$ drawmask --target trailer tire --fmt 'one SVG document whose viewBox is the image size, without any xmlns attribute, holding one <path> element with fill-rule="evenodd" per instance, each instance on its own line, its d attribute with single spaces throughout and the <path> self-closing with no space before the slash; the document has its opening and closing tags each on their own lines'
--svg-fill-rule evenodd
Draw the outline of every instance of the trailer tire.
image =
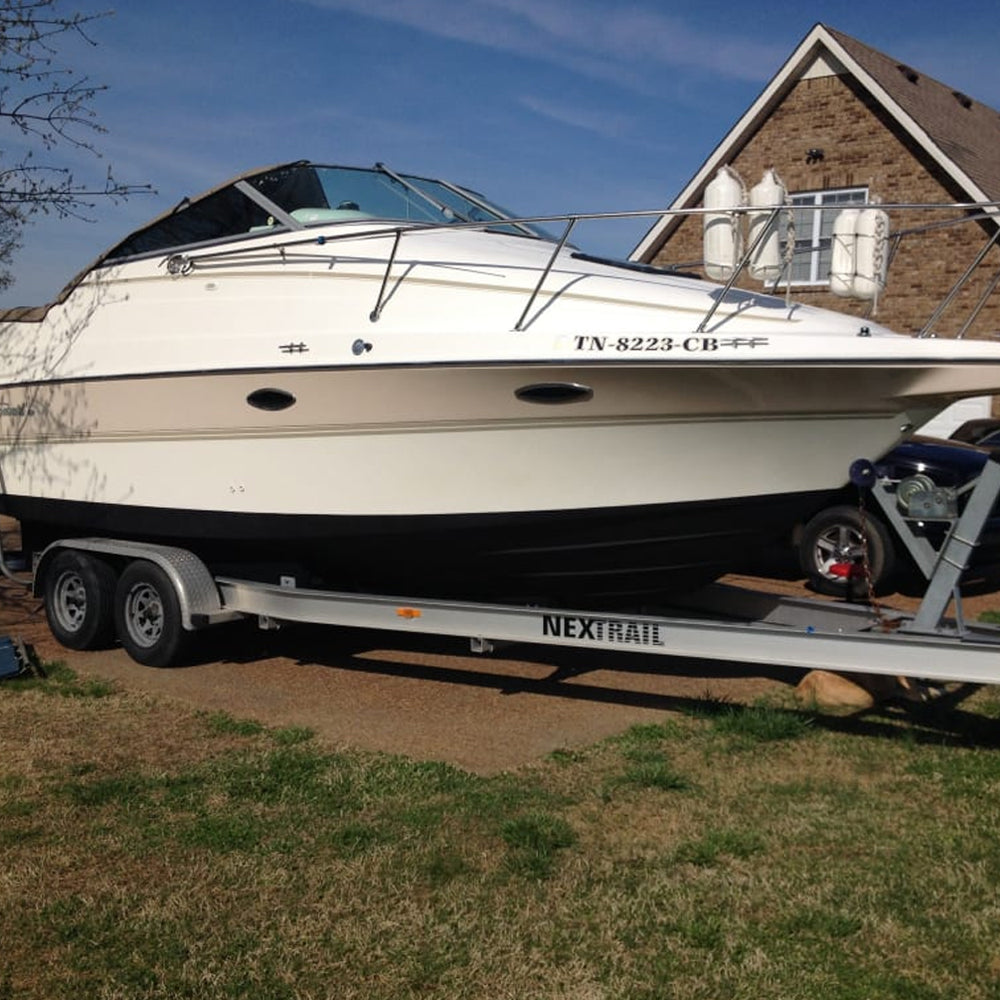
<svg viewBox="0 0 1000 1000">
<path fill-rule="evenodd" d="M 136 560 L 126 568 L 118 582 L 114 601 L 115 622 L 120 642 L 131 658 L 144 665 L 158 667 L 171 666 L 178 662 L 186 645 L 187 633 L 183 627 L 180 602 L 174 586 L 168 575 L 159 566 L 144 560 Z"/>
<path fill-rule="evenodd" d="M 882 521 L 870 514 L 863 518 L 857 508 L 844 505 L 828 508 L 812 518 L 803 530 L 798 547 L 800 566 L 811 588 L 818 593 L 841 597 L 867 599 L 867 582 L 862 578 L 848 579 L 834 575 L 830 567 L 836 563 L 852 563 L 860 568 L 862 562 L 863 540 L 867 539 L 868 559 L 873 591 L 878 594 L 888 592 L 895 579 L 897 568 L 896 552 L 892 536 Z"/>
<path fill-rule="evenodd" d="M 44 576 L 43 598 L 45 611 L 50 630 L 60 644 L 71 650 L 89 650 L 107 648 L 113 644 L 115 631 L 114 614 L 114 600 L 116 581 L 114 570 L 106 562 L 89 554 L 68 549 L 55 554 Z"/>
</svg>

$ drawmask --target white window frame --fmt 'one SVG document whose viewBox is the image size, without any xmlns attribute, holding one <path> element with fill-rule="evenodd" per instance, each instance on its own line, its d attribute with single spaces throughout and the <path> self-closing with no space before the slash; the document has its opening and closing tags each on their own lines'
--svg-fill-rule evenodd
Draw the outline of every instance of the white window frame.
<svg viewBox="0 0 1000 1000">
<path fill-rule="evenodd" d="M 796 262 L 800 263 L 807 253 L 809 262 L 808 277 L 792 277 L 790 284 L 794 287 L 827 287 L 830 281 L 829 268 L 831 241 L 829 235 L 823 236 L 824 216 L 828 217 L 827 233 L 831 231 L 833 219 L 842 208 L 866 204 L 869 200 L 869 188 L 865 186 L 792 193 L 788 199 L 797 216 L 795 237 L 796 251 L 791 266 L 793 275 Z M 782 251 L 786 242 L 782 239 Z"/>
</svg>

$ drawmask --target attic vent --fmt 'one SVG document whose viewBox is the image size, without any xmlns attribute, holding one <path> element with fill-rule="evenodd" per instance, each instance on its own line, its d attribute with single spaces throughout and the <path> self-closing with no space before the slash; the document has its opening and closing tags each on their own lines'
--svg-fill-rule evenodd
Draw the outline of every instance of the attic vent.
<svg viewBox="0 0 1000 1000">
<path fill-rule="evenodd" d="M 952 94 L 961 106 L 966 109 L 970 109 L 973 103 L 972 99 L 963 93 L 958 91 L 953 91 Z"/>
<path fill-rule="evenodd" d="M 910 83 L 917 83 L 919 79 L 918 73 L 910 67 L 904 64 L 897 64 L 897 68 Z"/>
</svg>

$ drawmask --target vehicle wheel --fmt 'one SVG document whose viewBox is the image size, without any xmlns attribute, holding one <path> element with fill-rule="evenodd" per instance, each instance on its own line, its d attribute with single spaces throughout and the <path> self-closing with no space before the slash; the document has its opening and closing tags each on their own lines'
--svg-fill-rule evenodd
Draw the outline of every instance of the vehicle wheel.
<svg viewBox="0 0 1000 1000">
<path fill-rule="evenodd" d="M 59 643 L 72 650 L 84 650 L 106 648 L 112 644 L 114 635 L 113 605 L 116 581 L 114 572 L 108 564 L 92 555 L 67 549 L 56 554 L 45 573 L 44 588 L 44 606 L 50 630 Z"/>
<path fill-rule="evenodd" d="M 885 592 L 893 581 L 896 570 L 896 557 L 893 539 L 887 527 L 876 517 L 869 515 L 863 519 L 858 509 L 847 506 L 838 506 L 820 512 L 804 527 L 798 549 L 800 566 L 810 585 L 816 592 L 833 596 L 866 597 L 867 589 L 863 567 L 864 539 L 867 535 L 868 558 L 873 588 L 876 593 Z"/>
<path fill-rule="evenodd" d="M 124 649 L 134 660 L 145 665 L 158 667 L 169 666 L 177 662 L 186 643 L 187 635 L 182 625 L 180 603 L 172 582 L 161 568 L 150 562 L 140 560 L 129 564 L 118 582 L 114 603 L 115 623 L 119 639 Z"/>
</svg>

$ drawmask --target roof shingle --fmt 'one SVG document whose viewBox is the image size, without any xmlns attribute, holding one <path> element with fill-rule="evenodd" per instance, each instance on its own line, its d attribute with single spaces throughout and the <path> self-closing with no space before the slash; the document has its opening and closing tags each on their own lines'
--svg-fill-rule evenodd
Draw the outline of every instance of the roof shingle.
<svg viewBox="0 0 1000 1000">
<path fill-rule="evenodd" d="M 991 200 L 1000 200 L 1000 113 L 956 90 L 841 32 L 826 25 L 826 30 L 928 136 L 982 191 Z"/>
</svg>

